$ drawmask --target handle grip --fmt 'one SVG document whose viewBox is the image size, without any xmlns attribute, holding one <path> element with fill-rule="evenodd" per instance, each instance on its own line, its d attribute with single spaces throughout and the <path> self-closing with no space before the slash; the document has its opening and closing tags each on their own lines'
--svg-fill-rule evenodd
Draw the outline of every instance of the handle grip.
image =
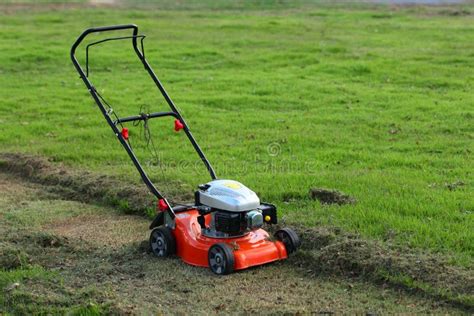
<svg viewBox="0 0 474 316">
<path fill-rule="evenodd" d="M 71 58 L 75 59 L 75 53 L 76 49 L 88 34 L 99 32 L 114 31 L 128 29 L 133 29 L 133 35 L 136 36 L 138 33 L 138 26 L 134 24 L 127 24 L 125 25 L 117 25 L 111 26 L 97 27 L 86 29 L 77 39 L 74 43 L 71 49 Z M 134 42 L 134 47 L 135 45 L 136 41 Z M 137 40 L 134 38 L 135 41 Z"/>
</svg>

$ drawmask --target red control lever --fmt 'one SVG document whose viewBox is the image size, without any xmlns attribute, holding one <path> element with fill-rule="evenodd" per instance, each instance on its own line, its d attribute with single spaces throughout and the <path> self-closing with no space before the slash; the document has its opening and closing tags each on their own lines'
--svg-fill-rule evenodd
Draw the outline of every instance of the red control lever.
<svg viewBox="0 0 474 316">
<path fill-rule="evenodd" d="M 184 126 L 182 122 L 178 119 L 177 118 L 174 122 L 174 130 L 177 132 L 182 129 L 184 128 Z"/>
<path fill-rule="evenodd" d="M 128 128 L 124 128 L 126 127 L 122 128 L 121 133 L 122 137 L 126 140 L 128 140 L 129 136 L 129 132 Z"/>
<path fill-rule="evenodd" d="M 159 210 L 163 212 L 167 210 L 168 208 L 168 206 L 164 199 L 159 199 L 158 202 L 158 206 Z"/>
</svg>

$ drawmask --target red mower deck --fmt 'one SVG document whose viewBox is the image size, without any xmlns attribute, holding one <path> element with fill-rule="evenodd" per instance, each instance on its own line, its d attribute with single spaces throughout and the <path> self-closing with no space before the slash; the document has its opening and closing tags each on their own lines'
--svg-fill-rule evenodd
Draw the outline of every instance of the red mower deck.
<svg viewBox="0 0 474 316">
<path fill-rule="evenodd" d="M 196 209 L 177 214 L 176 219 L 176 227 L 173 231 L 174 236 L 177 244 L 182 246 L 178 247 L 176 253 L 184 262 L 195 266 L 209 267 L 208 256 L 209 248 L 217 242 L 229 244 L 233 248 L 234 256 L 234 270 L 239 270 L 254 266 L 260 265 L 287 258 L 287 254 L 284 243 L 277 241 L 272 241 L 268 233 L 262 229 L 251 231 L 241 237 L 235 238 L 224 238 L 220 239 L 206 237 L 201 231 L 201 227 L 196 218 L 200 215 Z M 209 222 L 211 216 L 207 216 L 206 221 Z"/>
</svg>

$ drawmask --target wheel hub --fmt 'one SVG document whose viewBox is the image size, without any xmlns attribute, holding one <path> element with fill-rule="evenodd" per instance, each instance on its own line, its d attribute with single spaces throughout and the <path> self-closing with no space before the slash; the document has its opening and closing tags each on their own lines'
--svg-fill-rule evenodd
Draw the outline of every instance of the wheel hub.
<svg viewBox="0 0 474 316">
<path fill-rule="evenodd" d="M 164 241 L 163 236 L 157 235 L 159 236 L 155 236 L 155 240 L 152 244 L 153 251 L 157 253 L 159 255 L 163 255 L 163 254 L 166 249 L 166 245 Z"/>
</svg>

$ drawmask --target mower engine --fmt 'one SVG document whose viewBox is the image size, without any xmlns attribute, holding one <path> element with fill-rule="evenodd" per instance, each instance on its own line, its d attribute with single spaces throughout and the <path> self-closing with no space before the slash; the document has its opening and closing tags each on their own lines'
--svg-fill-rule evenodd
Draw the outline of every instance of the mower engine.
<svg viewBox="0 0 474 316">
<path fill-rule="evenodd" d="M 239 182 L 231 180 L 215 180 L 199 186 L 199 190 L 195 194 L 196 204 L 201 215 L 198 219 L 204 234 L 210 237 L 235 237 L 244 235 L 249 232 L 261 228 L 265 219 L 267 222 L 276 221 L 276 209 L 271 205 L 266 204 L 262 205 L 257 195 L 251 190 Z M 205 225 L 204 215 L 211 213 L 211 220 L 208 226 Z"/>
</svg>

